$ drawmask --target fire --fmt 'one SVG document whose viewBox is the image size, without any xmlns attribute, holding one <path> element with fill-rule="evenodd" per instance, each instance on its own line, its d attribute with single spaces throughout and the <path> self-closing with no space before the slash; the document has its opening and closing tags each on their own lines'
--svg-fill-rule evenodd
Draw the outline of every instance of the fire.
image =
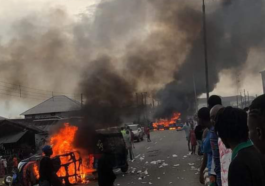
<svg viewBox="0 0 265 186">
<path fill-rule="evenodd" d="M 86 173 L 91 172 L 92 172 L 93 166 L 90 164 L 94 162 L 86 162 L 86 160 L 82 155 L 82 149 L 79 149 L 75 148 L 73 144 L 78 127 L 74 126 L 72 126 L 68 123 L 65 123 L 63 128 L 60 129 L 59 132 L 51 136 L 50 143 L 52 145 L 53 151 L 53 157 L 59 156 L 60 158 L 61 163 L 61 167 L 57 173 L 58 176 L 62 178 L 64 177 L 68 177 L 68 179 L 71 184 L 83 182 L 82 183 L 88 182 L 86 180 Z"/>
<path fill-rule="evenodd" d="M 40 177 L 39 173 L 39 169 L 36 163 L 34 163 L 33 167 L 33 171 L 36 178 L 37 179 L 41 178 Z"/>
<path fill-rule="evenodd" d="M 157 130 L 161 130 L 162 131 L 166 129 L 172 130 L 176 130 L 176 129 L 175 125 L 178 119 L 180 118 L 181 114 L 177 112 L 174 112 L 171 118 L 167 119 L 169 118 L 165 119 L 160 119 L 156 122 L 153 123 L 153 128 Z"/>
</svg>

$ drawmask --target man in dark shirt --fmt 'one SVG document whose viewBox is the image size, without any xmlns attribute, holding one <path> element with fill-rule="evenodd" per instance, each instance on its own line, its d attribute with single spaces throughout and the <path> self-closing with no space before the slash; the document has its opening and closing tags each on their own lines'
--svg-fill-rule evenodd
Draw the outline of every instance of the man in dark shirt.
<svg viewBox="0 0 265 186">
<path fill-rule="evenodd" d="M 248 120 L 249 134 L 250 138 L 258 150 L 263 154 L 265 154 L 265 94 L 263 94 L 255 99 L 252 103 L 250 107 Z"/>
<path fill-rule="evenodd" d="M 243 110 L 231 107 L 227 107 L 220 110 L 217 115 L 215 129 L 218 135 L 221 139 L 227 148 L 232 148 L 232 161 L 229 168 L 228 179 L 229 186 L 265 186 L 265 164 L 264 160 L 261 155 L 254 147 L 248 136 L 247 117 L 247 113 Z"/>
<path fill-rule="evenodd" d="M 99 186 L 113 186 L 114 184 L 115 178 L 116 180 L 116 175 L 114 174 L 113 169 L 112 163 L 114 160 L 114 158 L 109 149 L 105 146 L 106 149 L 104 149 L 104 153 L 100 159 L 99 158 L 98 167 L 98 182 Z"/>
<path fill-rule="evenodd" d="M 39 171 L 40 175 L 39 183 L 40 181 L 40 186 L 60 186 L 62 185 L 61 182 L 56 174 L 56 172 L 53 165 L 52 161 L 50 157 L 53 153 L 51 146 L 45 146 L 42 150 L 45 155 L 41 160 L 40 163 L 40 167 Z"/>
<path fill-rule="evenodd" d="M 204 129 L 201 125 L 197 125 L 195 128 L 195 132 L 196 138 L 198 145 L 198 155 L 202 155 L 202 137 Z"/>
</svg>

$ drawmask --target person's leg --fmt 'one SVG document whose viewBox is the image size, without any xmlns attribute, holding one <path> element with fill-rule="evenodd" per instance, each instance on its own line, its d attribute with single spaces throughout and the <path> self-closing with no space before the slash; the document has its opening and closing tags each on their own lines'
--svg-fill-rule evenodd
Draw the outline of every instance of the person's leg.
<svg viewBox="0 0 265 186">
<path fill-rule="evenodd" d="M 187 138 L 188 142 L 188 148 L 190 152 L 191 150 L 191 146 L 189 137 Z"/>
<path fill-rule="evenodd" d="M 132 153 L 132 148 L 129 149 L 130 155 L 130 160 L 133 160 Z"/>
</svg>

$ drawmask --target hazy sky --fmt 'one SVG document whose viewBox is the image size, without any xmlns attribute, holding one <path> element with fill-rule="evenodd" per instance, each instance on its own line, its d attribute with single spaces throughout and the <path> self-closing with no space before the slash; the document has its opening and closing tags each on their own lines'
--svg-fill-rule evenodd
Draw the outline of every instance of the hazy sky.
<svg viewBox="0 0 265 186">
<path fill-rule="evenodd" d="M 1 27 L 0 32 L 0 41 L 4 42 L 12 37 L 10 30 L 11 31 L 13 23 L 33 13 L 36 13 L 46 11 L 51 8 L 55 8 L 59 7 L 65 10 L 72 19 L 78 19 L 78 15 L 83 13 L 87 13 L 95 7 L 100 0 L 0 0 L 0 23 Z M 9 117 L 20 117 L 18 115 L 42 101 L 40 100 L 33 100 L 35 101 L 25 99 L 8 97 L 3 97 L 0 100 L 0 116 Z M 258 71 L 253 75 L 243 74 L 240 80 L 240 87 L 239 92 L 245 89 L 252 95 L 261 94 L 262 92 L 262 84 L 260 75 Z M 218 94 L 224 96 L 237 95 L 237 89 L 235 83 L 232 76 L 227 72 L 223 72 L 220 76 L 220 81 L 217 86 L 213 93 Z M 257 63 L 264 63 L 264 61 L 260 61 L 260 59 L 256 59 Z M 261 70 L 265 69 L 265 65 L 260 69 Z M 33 86 L 41 89 L 41 86 L 37 87 Z M 251 68 L 250 66 L 245 68 Z M 9 81 L 6 79 L 3 81 Z"/>
<path fill-rule="evenodd" d="M 78 19 L 79 15 L 80 14 L 89 12 L 89 10 L 96 6 L 99 0 L 0 0 L 0 23 L 1 27 L 0 32 L 0 41 L 4 42 L 11 38 L 12 38 L 12 29 L 13 24 L 23 18 L 33 14 L 37 14 L 42 12 L 47 11 L 52 8 L 59 8 L 65 10 L 72 19 Z M 6 117 L 10 118 L 21 117 L 20 114 L 26 110 L 34 106 L 43 100 L 26 99 L 18 98 L 0 95 L 2 99 L 0 99 L 0 116 Z M 36 88 L 43 89 L 41 85 L 35 85 L 32 87 Z M 8 79 L 1 79 L 1 81 L 8 82 Z"/>
</svg>

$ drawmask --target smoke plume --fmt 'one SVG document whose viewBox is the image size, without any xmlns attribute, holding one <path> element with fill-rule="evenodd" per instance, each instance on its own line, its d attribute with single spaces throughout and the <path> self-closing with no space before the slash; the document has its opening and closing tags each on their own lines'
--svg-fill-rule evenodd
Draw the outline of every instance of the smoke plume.
<svg viewBox="0 0 265 186">
<path fill-rule="evenodd" d="M 92 17 L 84 13 L 77 21 L 70 18 L 65 10 L 53 9 L 47 12 L 22 18 L 18 23 L 14 24 L 13 37 L 10 41 L 0 46 L 1 77 L 8 79 L 15 84 L 29 85 L 41 85 L 41 87 L 60 91 L 83 93 L 84 101 L 83 113 L 87 119 L 87 125 L 105 126 L 118 124 L 122 123 L 122 118 L 134 114 L 135 92 L 155 92 L 160 104 L 156 110 L 155 117 L 165 117 L 171 115 L 173 111 L 178 111 L 184 114 L 193 114 L 195 106 L 194 83 L 198 96 L 205 93 L 205 80 L 204 61 L 202 15 L 200 3 L 186 0 L 170 0 L 166 2 L 162 0 L 147 1 L 143 0 L 103 0 L 98 4 Z M 243 70 L 246 63 L 250 63 L 249 54 L 253 50 L 261 51 L 264 46 L 264 25 L 259 22 L 265 18 L 264 11 L 264 0 L 258 0 L 252 2 L 245 0 L 221 0 L 214 3 L 206 1 L 207 37 L 209 69 L 209 87 L 212 92 L 219 80 L 219 75 L 224 70 L 230 70 L 234 75 Z M 12 87 L 9 91 L 13 91 Z"/>
</svg>

